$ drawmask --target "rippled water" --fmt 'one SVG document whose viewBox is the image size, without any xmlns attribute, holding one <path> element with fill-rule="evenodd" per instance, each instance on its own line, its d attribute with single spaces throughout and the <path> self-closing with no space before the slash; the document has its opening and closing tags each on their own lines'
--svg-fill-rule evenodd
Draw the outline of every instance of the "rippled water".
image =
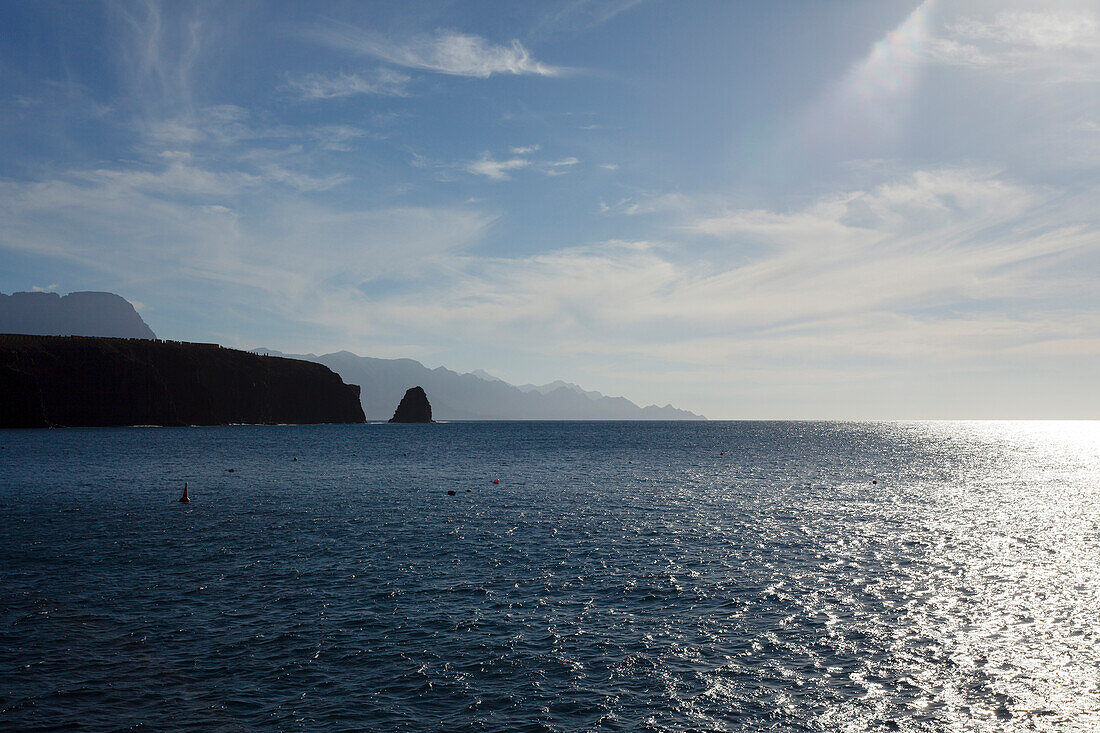
<svg viewBox="0 0 1100 733">
<path fill-rule="evenodd" d="M 93 728 L 166 727 L 409 730 L 1096 730 L 1100 726 L 1100 424 L 1096 423 L 540 423 L 0 431 L 0 726 L 13 729 L 81 725 Z M 176 502 L 184 480 L 190 483 L 192 504 Z"/>
</svg>

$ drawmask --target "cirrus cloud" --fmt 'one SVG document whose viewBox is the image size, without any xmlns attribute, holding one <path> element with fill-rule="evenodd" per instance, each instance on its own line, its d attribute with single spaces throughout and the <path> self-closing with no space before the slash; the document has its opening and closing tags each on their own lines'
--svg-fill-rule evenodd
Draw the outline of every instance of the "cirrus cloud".
<svg viewBox="0 0 1100 733">
<path fill-rule="evenodd" d="M 333 24 L 313 30 L 309 35 L 316 41 L 328 46 L 360 55 L 373 57 L 397 66 L 450 75 L 480 78 L 487 78 L 495 74 L 549 76 L 560 76 L 566 69 L 537 61 L 519 40 L 513 40 L 506 44 L 495 44 L 479 36 L 452 31 L 440 31 L 432 35 L 419 35 L 399 40 L 344 24 Z"/>
<path fill-rule="evenodd" d="M 331 75 L 313 73 L 289 79 L 286 84 L 286 88 L 302 100 L 307 101 L 341 98 L 364 94 L 390 96 L 408 96 L 407 85 L 410 80 L 409 75 L 387 68 L 379 68 L 367 73 L 342 73 Z"/>
</svg>

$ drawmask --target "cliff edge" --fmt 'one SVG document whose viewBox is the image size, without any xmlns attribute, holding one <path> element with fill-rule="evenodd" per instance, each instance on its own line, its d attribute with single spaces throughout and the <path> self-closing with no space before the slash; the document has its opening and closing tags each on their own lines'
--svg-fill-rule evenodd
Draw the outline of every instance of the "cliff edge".
<svg viewBox="0 0 1100 733">
<path fill-rule="evenodd" d="M 324 365 L 285 358 L 258 355 L 209 344 L 110 338 L 13 335 L 0 335 L 0 427 L 182 425 L 330 423 L 364 423 L 358 386 L 346 384 Z"/>
</svg>

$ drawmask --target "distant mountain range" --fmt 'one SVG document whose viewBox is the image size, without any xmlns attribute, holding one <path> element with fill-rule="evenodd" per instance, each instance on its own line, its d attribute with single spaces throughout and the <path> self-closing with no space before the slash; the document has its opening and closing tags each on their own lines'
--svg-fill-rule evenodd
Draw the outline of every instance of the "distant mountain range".
<svg viewBox="0 0 1100 733">
<path fill-rule="evenodd" d="M 363 409 L 368 420 L 388 420 L 407 389 L 413 385 L 425 388 L 435 420 L 699 420 L 705 417 L 669 405 L 640 407 L 623 397 L 609 397 L 560 380 L 547 384 L 514 386 L 481 370 L 469 373 L 458 373 L 443 367 L 431 369 L 412 359 L 382 359 L 360 356 L 344 351 L 319 356 L 284 354 L 266 349 L 256 349 L 257 353 L 315 361 L 329 367 L 346 382 L 360 385 Z"/>
<path fill-rule="evenodd" d="M 364 357 L 344 351 L 319 356 L 284 354 L 266 349 L 257 349 L 253 352 L 323 363 L 348 383 L 360 385 L 362 407 L 368 420 L 388 420 L 408 388 L 421 385 L 426 391 L 436 420 L 701 420 L 702 416 L 667 405 L 641 407 L 622 397 L 611 397 L 559 380 L 543 385 L 525 384 L 516 387 L 482 370 L 461 374 L 442 367 L 431 369 L 412 359 L 383 359 Z M 65 296 L 47 292 L 21 292 L 10 295 L 0 294 L 0 333 L 156 339 L 153 332 L 127 300 L 115 294 L 102 292 L 75 292 Z"/>
<path fill-rule="evenodd" d="M 115 294 L 106 292 L 74 292 L 64 296 L 51 292 L 17 292 L 10 295 L 0 294 L 0 333 L 41 335 L 82 336 L 152 339 L 157 337 L 127 300 Z"/>
</svg>

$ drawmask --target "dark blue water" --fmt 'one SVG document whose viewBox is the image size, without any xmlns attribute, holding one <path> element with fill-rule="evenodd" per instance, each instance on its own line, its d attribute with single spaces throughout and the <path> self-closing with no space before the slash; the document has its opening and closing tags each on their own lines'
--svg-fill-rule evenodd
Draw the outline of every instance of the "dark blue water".
<svg viewBox="0 0 1100 733">
<path fill-rule="evenodd" d="M 1097 423 L 540 423 L 0 431 L 0 726 L 6 729 L 87 728 L 321 729 L 526 731 L 639 730 L 1094 730 L 1100 726 L 1100 429 Z M 186 480 L 193 502 L 176 502 Z"/>
</svg>

